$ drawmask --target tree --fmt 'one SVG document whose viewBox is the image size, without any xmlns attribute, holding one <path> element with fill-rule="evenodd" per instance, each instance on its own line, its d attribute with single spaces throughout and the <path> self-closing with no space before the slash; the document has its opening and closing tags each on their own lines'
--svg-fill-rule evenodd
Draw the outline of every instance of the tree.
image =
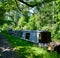
<svg viewBox="0 0 60 58">
<path fill-rule="evenodd" d="M 7 20 L 5 20 L 5 13 L 8 12 L 14 8 L 15 6 L 13 2 L 13 1 L 8 0 L 10 1 L 6 0 L 1 0 L 0 3 L 0 25 L 4 25 L 2 24 L 10 22 Z M 11 4 L 11 2 L 12 2 L 12 3 Z"/>
<path fill-rule="evenodd" d="M 46 0 L 43 1 L 43 0 L 38 1 L 36 0 L 29 2 L 34 4 L 30 4 L 22 0 L 18 0 L 19 1 L 26 5 L 30 7 L 34 7 L 40 5 L 42 5 L 42 3 L 47 3 L 52 1 L 54 0 L 48 0 L 50 1 Z M 34 2 L 36 3 L 33 3 Z M 16 1 L 16 0 L 15 0 L 15 1 Z"/>
</svg>

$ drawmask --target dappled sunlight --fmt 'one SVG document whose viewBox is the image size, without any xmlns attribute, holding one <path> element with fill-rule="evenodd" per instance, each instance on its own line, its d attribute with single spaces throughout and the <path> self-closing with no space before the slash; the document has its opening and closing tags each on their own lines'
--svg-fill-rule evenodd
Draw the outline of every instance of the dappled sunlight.
<svg viewBox="0 0 60 58">
<path fill-rule="evenodd" d="M 45 54 L 45 49 L 44 51 L 43 48 L 33 47 L 32 47 L 31 49 L 35 54 Z M 44 52 L 44 53 L 43 53 L 43 52 Z"/>
<path fill-rule="evenodd" d="M 0 0 L 0 58 L 60 58 L 60 0 Z M 51 44 L 50 44 L 52 42 L 54 42 Z M 55 45 L 51 45 L 53 44 L 54 43 L 54 44 Z M 18 55 L 19 57 L 16 56 Z"/>
<path fill-rule="evenodd" d="M 20 58 L 58 58 L 60 57 L 57 53 L 53 51 L 49 52 L 47 50 L 45 47 L 41 48 L 43 47 L 38 47 L 37 45 L 27 41 L 21 39 L 10 35 L 9 34 L 7 35 L 5 34 L 6 37 L 9 42 L 10 42 L 13 49 L 11 50 L 17 52 L 17 54 L 18 54 Z M 51 57 L 51 56 L 52 56 L 53 57 Z"/>
<path fill-rule="evenodd" d="M 1 47 L 0 48 L 2 51 L 2 52 L 6 51 L 10 51 L 11 49 L 10 50 L 7 46 L 7 48 Z"/>
<path fill-rule="evenodd" d="M 27 58 L 32 58 L 39 57 L 43 57 L 43 54 L 44 56 L 46 52 L 43 48 L 39 48 L 34 46 L 30 47 L 32 46 L 17 46 L 14 48 L 12 49 L 17 52 L 20 56 L 20 57 L 24 57 L 23 56 Z"/>
<path fill-rule="evenodd" d="M 19 49 L 24 47 L 23 46 L 17 46 L 12 49 L 14 50 L 21 50 Z"/>
</svg>

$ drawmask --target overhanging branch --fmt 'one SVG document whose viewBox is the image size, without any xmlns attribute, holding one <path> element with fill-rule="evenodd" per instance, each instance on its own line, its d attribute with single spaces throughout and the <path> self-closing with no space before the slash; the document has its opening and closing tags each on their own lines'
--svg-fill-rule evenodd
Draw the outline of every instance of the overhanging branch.
<svg viewBox="0 0 60 58">
<path fill-rule="evenodd" d="M 20 0 L 16 1 L 18 0 L 15 0 L 17 8 L 18 8 L 21 13 L 22 11 L 19 6 L 18 3 L 18 1 L 20 1 L 22 3 L 30 7 L 34 7 L 39 5 L 40 6 L 45 3 L 51 2 L 56 0 L 45 0 L 41 2 L 36 2 L 38 3 L 34 4 L 33 5 L 26 2 L 22 0 Z"/>
<path fill-rule="evenodd" d="M 47 3 L 52 1 L 56 1 L 54 0 L 45 0 L 41 2 L 37 2 L 36 4 L 32 5 L 22 0 L 17 0 L 24 4 L 30 7 L 33 7 L 38 5 L 42 5 L 42 3 Z"/>
<path fill-rule="evenodd" d="M 17 0 L 24 4 L 30 7 L 38 6 L 37 5 L 37 4 L 32 5 L 27 3 L 28 2 L 26 2 L 22 0 Z"/>
</svg>

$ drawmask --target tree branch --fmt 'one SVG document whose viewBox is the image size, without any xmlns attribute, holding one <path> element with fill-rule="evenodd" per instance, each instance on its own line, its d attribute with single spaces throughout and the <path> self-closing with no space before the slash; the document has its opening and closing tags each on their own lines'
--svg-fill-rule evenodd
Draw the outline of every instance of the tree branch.
<svg viewBox="0 0 60 58">
<path fill-rule="evenodd" d="M 38 5 L 42 5 L 42 3 L 47 3 L 50 2 L 55 0 L 45 0 L 41 2 L 39 2 L 33 5 L 31 5 L 26 2 L 22 0 L 17 0 L 19 1 L 26 5 L 30 7 L 33 7 Z"/>
<path fill-rule="evenodd" d="M 38 4 L 31 5 L 26 2 L 25 2 L 22 0 L 17 0 L 19 1 L 26 5 L 30 7 L 33 7 L 37 5 Z"/>
<path fill-rule="evenodd" d="M 15 0 L 17 8 L 20 10 L 18 11 L 23 11 L 19 8 L 17 0 Z"/>
</svg>

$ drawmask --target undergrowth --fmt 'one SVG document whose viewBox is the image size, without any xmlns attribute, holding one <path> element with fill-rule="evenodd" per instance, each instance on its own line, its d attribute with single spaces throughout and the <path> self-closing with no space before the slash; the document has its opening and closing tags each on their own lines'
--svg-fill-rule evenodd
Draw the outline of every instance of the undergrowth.
<svg viewBox="0 0 60 58">
<path fill-rule="evenodd" d="M 60 58 L 60 55 L 53 51 L 49 52 L 48 52 L 46 48 L 42 48 L 37 46 L 37 45 L 30 42 L 28 42 L 19 38 L 18 38 L 14 36 L 12 36 L 7 33 L 3 32 L 4 35 L 10 43 L 14 51 L 18 52 L 17 53 L 20 57 L 21 58 Z"/>
</svg>

